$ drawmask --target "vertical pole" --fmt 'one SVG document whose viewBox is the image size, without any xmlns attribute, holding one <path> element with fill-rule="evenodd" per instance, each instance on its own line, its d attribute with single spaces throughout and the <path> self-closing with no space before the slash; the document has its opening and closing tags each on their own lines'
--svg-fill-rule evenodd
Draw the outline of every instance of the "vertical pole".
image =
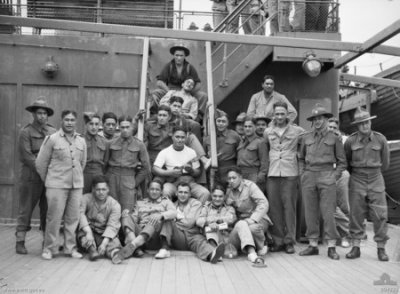
<svg viewBox="0 0 400 294">
<path fill-rule="evenodd" d="M 215 120 L 215 111 L 216 107 L 214 104 L 213 90 L 212 69 L 212 61 L 211 42 L 206 40 L 206 61 L 207 83 L 207 88 L 208 100 L 209 108 L 208 106 L 209 116 L 208 115 L 209 123 L 209 130 L 211 153 L 211 163 L 210 180 L 211 190 L 214 185 L 214 177 L 215 169 L 218 168 L 217 153 L 216 137 Z"/>
<path fill-rule="evenodd" d="M 147 82 L 148 61 L 149 55 L 149 37 L 144 37 L 143 48 L 142 60 L 141 79 L 140 87 L 139 106 L 139 110 L 144 109 L 145 109 L 146 105 Z M 137 136 L 139 140 L 143 141 L 144 131 L 144 117 L 142 117 L 139 121 Z"/>
</svg>

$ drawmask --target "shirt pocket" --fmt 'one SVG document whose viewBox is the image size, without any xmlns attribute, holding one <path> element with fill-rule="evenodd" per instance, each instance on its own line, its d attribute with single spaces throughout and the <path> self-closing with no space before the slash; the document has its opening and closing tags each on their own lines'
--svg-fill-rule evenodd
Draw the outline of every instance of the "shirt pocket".
<svg viewBox="0 0 400 294">
<path fill-rule="evenodd" d="M 39 151 L 45 137 L 38 134 L 34 134 L 32 135 L 31 136 L 31 150 L 33 154 L 37 155 L 37 154 Z"/>
<path fill-rule="evenodd" d="M 53 148 L 53 157 L 58 160 L 63 161 L 67 159 L 67 155 L 69 152 L 68 148 L 65 146 L 59 145 L 55 145 Z"/>
<path fill-rule="evenodd" d="M 133 159 L 133 161 L 134 163 L 138 161 L 139 161 L 139 154 L 140 150 L 139 147 L 135 146 L 128 146 L 128 149 L 127 149 L 129 153 L 128 157 L 129 159 Z"/>
<path fill-rule="evenodd" d="M 84 146 L 80 144 L 76 144 L 75 150 L 76 154 L 76 158 L 79 160 L 82 160 L 83 158 L 84 150 Z"/>
<path fill-rule="evenodd" d="M 376 163 L 380 163 L 381 161 L 380 155 L 381 153 L 382 146 L 378 145 L 373 145 L 371 148 L 371 155 L 370 153 L 367 157 L 374 161 L 373 162 L 374 164 Z"/>
<path fill-rule="evenodd" d="M 328 138 L 324 141 L 323 148 L 323 154 L 324 156 L 328 156 L 329 158 L 333 158 L 335 153 L 335 140 L 332 138 Z"/>
<path fill-rule="evenodd" d="M 104 157 L 105 152 L 106 148 L 105 144 L 103 142 L 99 142 L 97 145 L 98 151 L 99 151 L 100 159 L 103 159 Z"/>
<path fill-rule="evenodd" d="M 352 161 L 355 162 L 359 162 L 363 160 L 364 148 L 362 145 L 358 144 L 355 144 L 351 146 L 352 154 Z"/>
</svg>

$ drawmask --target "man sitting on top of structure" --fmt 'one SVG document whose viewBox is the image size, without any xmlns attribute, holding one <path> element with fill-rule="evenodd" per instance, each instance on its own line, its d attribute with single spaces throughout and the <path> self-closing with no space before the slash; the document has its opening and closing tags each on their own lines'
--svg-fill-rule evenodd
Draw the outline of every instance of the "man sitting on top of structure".
<svg viewBox="0 0 400 294">
<path fill-rule="evenodd" d="M 207 99 L 206 94 L 200 91 L 201 83 L 197 72 L 193 65 L 186 61 L 186 57 L 190 56 L 190 50 L 182 44 L 181 44 L 170 47 L 170 53 L 175 57 L 164 66 L 161 72 L 157 77 L 157 89 L 153 91 L 152 96 L 155 103 L 158 104 L 162 97 L 170 90 L 180 90 L 182 85 L 187 78 L 191 77 L 195 83 L 194 87 L 191 92 L 194 97 L 198 100 L 198 109 L 204 113 L 206 107 Z"/>
<path fill-rule="evenodd" d="M 251 116 L 260 115 L 265 116 L 272 120 L 274 115 L 273 105 L 277 102 L 285 102 L 288 106 L 288 118 L 291 123 L 297 118 L 297 112 L 293 105 L 289 101 L 285 96 L 275 91 L 274 90 L 275 81 L 274 77 L 270 75 L 266 75 L 263 79 L 263 83 L 262 84 L 263 90 L 257 93 L 252 96 L 248 107 L 247 114 Z"/>
</svg>

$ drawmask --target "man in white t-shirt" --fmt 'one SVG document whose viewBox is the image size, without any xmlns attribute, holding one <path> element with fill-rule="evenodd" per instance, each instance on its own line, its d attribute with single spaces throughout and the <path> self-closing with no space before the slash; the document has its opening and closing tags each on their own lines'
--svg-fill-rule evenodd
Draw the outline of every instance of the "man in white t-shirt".
<svg viewBox="0 0 400 294">
<path fill-rule="evenodd" d="M 201 172 L 200 168 L 200 164 L 195 151 L 185 145 L 186 135 L 186 129 L 180 126 L 176 126 L 173 131 L 173 137 L 172 135 L 173 144 L 170 146 L 160 151 L 154 163 L 153 170 L 153 174 L 164 179 L 163 194 L 171 199 L 176 194 L 176 184 L 180 182 L 187 182 L 190 186 L 192 192 L 192 196 L 200 201 L 204 204 L 209 199 L 210 193 L 206 188 L 198 184 L 194 181 L 194 177 L 198 176 Z"/>
</svg>

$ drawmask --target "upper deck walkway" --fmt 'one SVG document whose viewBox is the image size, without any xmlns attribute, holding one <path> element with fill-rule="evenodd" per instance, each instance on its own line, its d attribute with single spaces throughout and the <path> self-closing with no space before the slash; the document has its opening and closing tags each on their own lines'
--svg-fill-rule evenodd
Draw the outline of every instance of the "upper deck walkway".
<svg viewBox="0 0 400 294">
<path fill-rule="evenodd" d="M 326 257 L 326 246 L 320 246 L 320 256 L 301 257 L 297 254 L 291 255 L 284 253 L 269 253 L 266 258 L 267 268 L 253 268 L 244 256 L 231 260 L 226 260 L 216 265 L 201 261 L 190 252 L 173 252 L 171 258 L 157 261 L 150 253 L 140 259 L 132 258 L 119 265 L 113 265 L 110 260 L 102 259 L 96 262 L 90 262 L 86 259 L 79 260 L 63 257 L 56 258 L 51 261 L 45 261 L 40 258 L 42 240 L 40 232 L 36 229 L 28 234 L 27 245 L 29 252 L 27 256 L 17 255 L 14 250 L 15 240 L 13 226 L 0 226 L 0 293 L 133 293 L 137 294 L 142 293 L 208 293 L 212 294 L 225 293 L 233 294 L 274 293 L 399 293 L 400 281 L 400 263 L 394 259 L 400 248 L 400 227 L 390 226 L 389 234 L 391 238 L 387 245 L 387 251 L 391 260 L 385 263 L 377 260 L 375 244 L 372 240 L 371 224 L 368 224 L 368 240 L 362 243 L 362 257 L 356 260 L 346 260 L 344 255 L 349 250 L 337 247 L 342 260 L 336 262 Z M 375 285 L 374 282 L 380 280 L 383 274 L 387 274 L 398 285 Z M 307 245 L 299 243 L 295 248 L 298 252 Z"/>
</svg>

